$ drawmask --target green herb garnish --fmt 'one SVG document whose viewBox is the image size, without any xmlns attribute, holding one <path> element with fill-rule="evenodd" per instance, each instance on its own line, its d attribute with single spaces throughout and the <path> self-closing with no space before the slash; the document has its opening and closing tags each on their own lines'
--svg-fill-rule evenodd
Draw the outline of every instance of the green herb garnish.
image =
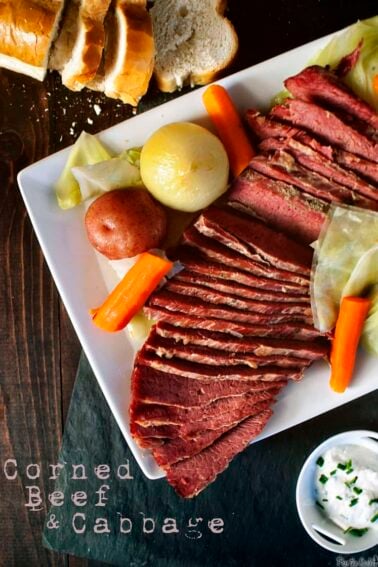
<svg viewBox="0 0 378 567">
<path fill-rule="evenodd" d="M 360 494 L 364 491 L 361 488 L 357 487 L 353 487 L 353 491 L 357 494 Z"/>
<path fill-rule="evenodd" d="M 346 465 L 341 463 L 340 462 L 337 466 L 337 468 L 338 468 L 342 470 L 346 470 Z"/>
<path fill-rule="evenodd" d="M 355 476 L 352 480 L 348 481 L 345 481 L 345 485 L 349 488 L 351 488 L 353 484 L 357 481 L 358 477 L 359 476 Z"/>
<path fill-rule="evenodd" d="M 326 475 L 322 474 L 319 478 L 319 483 L 320 481 L 323 485 L 324 484 L 328 481 L 328 477 Z"/>
<path fill-rule="evenodd" d="M 328 499 L 324 498 L 321 500 L 324 502 L 328 502 Z"/>
<path fill-rule="evenodd" d="M 378 519 L 378 513 L 377 513 L 371 518 L 370 522 L 371 520 L 371 523 L 373 523 L 377 521 Z"/>
<path fill-rule="evenodd" d="M 317 500 L 316 501 L 316 505 L 322 509 L 324 510 L 324 506 Z"/>
<path fill-rule="evenodd" d="M 348 533 L 353 536 L 357 537 L 361 537 L 366 534 L 366 533 L 368 530 L 368 528 L 363 528 L 359 529 L 350 527 L 344 531 L 344 533 Z"/>
<path fill-rule="evenodd" d="M 343 500 L 344 499 L 340 496 L 338 495 L 335 497 L 339 500 Z"/>
<path fill-rule="evenodd" d="M 336 474 L 337 470 L 335 469 L 329 473 L 331 474 L 329 475 L 334 476 Z"/>
<path fill-rule="evenodd" d="M 371 505 L 375 503 L 378 503 L 378 498 L 373 498 L 375 499 L 371 499 L 369 502 L 369 505 Z"/>
<path fill-rule="evenodd" d="M 324 464 L 324 458 L 321 456 L 317 459 L 316 464 L 320 467 L 322 467 Z"/>
<path fill-rule="evenodd" d="M 357 498 L 353 498 L 350 503 L 350 507 L 351 507 L 355 506 L 358 502 L 359 499 Z"/>
</svg>

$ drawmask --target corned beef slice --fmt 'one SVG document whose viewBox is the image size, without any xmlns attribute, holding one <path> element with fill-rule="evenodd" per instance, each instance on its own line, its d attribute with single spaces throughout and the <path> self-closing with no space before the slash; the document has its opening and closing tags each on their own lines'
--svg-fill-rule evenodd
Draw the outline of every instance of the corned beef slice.
<svg viewBox="0 0 378 567">
<path fill-rule="evenodd" d="M 309 342 L 279 338 L 249 337 L 236 337 L 228 336 L 224 333 L 219 332 L 178 327 L 164 322 L 156 324 L 155 330 L 157 334 L 163 337 L 173 339 L 186 345 L 195 345 L 204 346 L 229 351 L 233 353 L 252 353 L 260 357 L 276 355 L 297 357 L 309 360 L 314 360 L 325 357 L 328 353 L 329 347 L 328 343 L 324 340 Z"/>
<path fill-rule="evenodd" d="M 193 298 L 171 292 L 163 288 L 160 292 L 151 296 L 148 301 L 148 307 L 162 307 L 169 311 L 193 315 L 200 317 L 220 319 L 252 324 L 268 324 L 275 325 L 278 323 L 299 321 L 309 324 L 313 324 L 312 317 L 304 314 L 296 313 L 275 313 L 271 315 L 236 309 L 229 306 L 212 304 L 197 298 Z"/>
<path fill-rule="evenodd" d="M 341 150 L 337 150 L 335 153 L 335 160 L 341 165 L 363 176 L 370 181 L 374 182 L 378 187 L 378 165 L 369 160 L 360 157 L 345 151 Z"/>
<path fill-rule="evenodd" d="M 252 369 L 242 365 L 236 365 L 231 367 L 225 366 L 220 366 L 216 367 L 211 365 L 188 362 L 175 358 L 168 359 L 159 357 L 144 348 L 139 352 L 137 360 L 139 365 L 145 365 L 169 374 L 173 374 L 190 378 L 196 381 L 223 380 L 257 381 L 256 380 L 266 381 L 287 380 L 285 379 L 300 380 L 303 376 L 303 369 L 287 369 L 274 366 L 268 366 L 256 369 Z"/>
<path fill-rule="evenodd" d="M 359 98 L 332 72 L 322 67 L 314 65 L 306 68 L 296 75 L 285 80 L 284 84 L 292 95 L 305 101 L 320 103 L 331 108 L 340 109 L 367 123 L 378 131 L 378 115 L 366 102 Z"/>
<path fill-rule="evenodd" d="M 310 131 L 330 143 L 345 150 L 369 159 L 374 162 L 378 162 L 378 144 L 369 139 L 350 126 L 346 124 L 333 113 L 315 104 L 297 99 L 287 99 L 284 104 L 275 106 L 270 112 L 270 116 L 290 123 Z"/>
<path fill-rule="evenodd" d="M 321 154 L 309 146 L 302 143 L 295 138 L 279 139 L 281 138 L 267 138 L 261 142 L 259 147 L 263 152 L 280 151 L 289 152 L 301 165 L 310 170 L 318 173 L 339 184 L 352 190 L 349 197 L 346 193 L 346 200 L 353 200 L 356 205 L 363 207 L 374 209 L 377 207 L 378 193 L 378 189 L 351 171 L 326 158 Z M 370 162 L 377 171 L 378 175 L 378 165 Z M 354 156 L 357 161 L 360 161 L 360 157 Z M 348 156 L 353 155 L 345 152 Z M 364 194 L 365 198 L 360 197 Z"/>
<path fill-rule="evenodd" d="M 182 425 L 183 423 L 200 422 L 206 419 L 212 420 L 216 417 L 231 413 L 236 410 L 241 411 L 245 405 L 251 406 L 262 401 L 273 400 L 280 390 L 278 387 L 274 389 L 257 392 L 252 391 L 247 393 L 243 396 L 237 396 L 227 397 L 216 400 L 205 406 L 188 408 L 179 407 L 154 404 L 138 403 L 134 405 L 132 415 L 135 422 L 145 427 L 167 424 Z"/>
<path fill-rule="evenodd" d="M 281 269 L 310 275 L 312 260 L 312 254 L 310 249 L 288 238 L 287 236 L 272 229 L 258 219 L 243 215 L 229 208 L 220 209 L 214 206 L 206 210 L 200 217 L 196 224 L 197 227 L 205 226 L 215 229 L 215 234 L 218 235 L 216 229 L 223 229 L 252 248 L 265 260 Z"/>
<path fill-rule="evenodd" d="M 309 244 L 317 239 L 326 216 L 328 206 L 326 202 L 317 198 L 310 196 L 288 184 L 268 178 L 248 168 L 235 182 L 229 194 L 229 200 L 230 204 L 247 212 L 249 211 L 263 219 L 272 226 L 305 244 Z"/>
<path fill-rule="evenodd" d="M 265 400 L 256 403 L 252 398 L 239 408 L 234 408 L 230 411 L 223 414 L 214 413 L 209 417 L 202 420 L 195 421 L 187 420 L 179 424 L 170 424 L 152 425 L 144 426 L 134 422 L 131 429 L 132 434 L 137 438 L 156 437 L 166 439 L 173 439 L 178 437 L 185 438 L 192 438 L 204 431 L 215 430 L 221 429 L 225 426 L 235 426 L 244 419 L 257 414 L 264 410 L 268 409 L 275 399 L 265 393 L 260 393 L 255 397 L 265 397 Z"/>
<path fill-rule="evenodd" d="M 311 361 L 293 356 L 271 355 L 262 356 L 256 355 L 250 352 L 242 352 L 236 353 L 202 345 L 191 344 L 189 347 L 172 339 L 156 335 L 149 337 L 149 341 L 146 344 L 146 349 L 155 353 L 160 357 L 170 358 L 175 357 L 179 359 L 202 364 L 231 366 L 240 365 L 244 365 L 255 368 L 271 365 L 286 368 L 294 368 L 305 367 L 309 365 Z"/>
<path fill-rule="evenodd" d="M 210 277 L 201 274 L 200 279 L 198 273 L 185 269 L 175 275 L 174 283 L 184 282 L 188 284 L 200 284 L 213 290 L 238 296 L 241 298 L 254 299 L 265 301 L 278 302 L 276 301 L 295 302 L 309 304 L 310 300 L 309 294 L 303 295 L 290 295 L 287 293 L 276 291 L 272 291 L 262 288 L 246 286 L 231 279 L 228 280 L 216 277 Z"/>
<path fill-rule="evenodd" d="M 308 317 L 312 317 L 311 305 L 300 302 L 277 302 L 249 299 L 226 293 L 205 286 L 179 281 L 173 279 L 165 284 L 165 291 L 169 291 L 181 295 L 195 297 L 216 305 L 225 305 L 239 309 L 245 309 L 255 313 L 260 313 L 264 315 L 273 314 L 300 314 Z"/>
<path fill-rule="evenodd" d="M 252 287 L 275 292 L 285 293 L 289 293 L 293 295 L 308 295 L 308 285 L 305 287 L 298 283 L 276 280 L 262 276 L 257 276 L 217 262 L 213 262 L 200 256 L 195 249 L 185 246 L 180 246 L 177 251 L 176 255 L 190 272 L 201 275 L 201 279 L 206 276 L 228 280 Z"/>
<path fill-rule="evenodd" d="M 271 410 L 266 410 L 261 413 L 247 419 L 217 440 L 212 445 L 191 458 L 180 461 L 170 467 L 167 472 L 167 478 L 169 482 L 181 496 L 188 498 L 196 495 L 210 483 L 214 480 L 219 473 L 226 469 L 230 461 L 248 445 L 250 441 L 260 433 L 272 414 Z"/>
<path fill-rule="evenodd" d="M 232 380 L 213 381 L 213 379 L 201 381 L 160 371 L 138 363 L 134 368 L 132 375 L 132 406 L 141 402 L 147 403 L 182 407 L 186 408 L 204 406 L 218 399 L 233 396 L 243 396 L 248 392 L 256 392 L 280 388 L 286 384 L 286 380 L 270 382 L 251 382 Z"/>
<path fill-rule="evenodd" d="M 183 239 L 185 244 L 199 249 L 202 255 L 208 257 L 212 260 L 249 272 L 255 275 L 276 279 L 282 281 L 289 280 L 304 285 L 308 285 L 308 276 L 304 275 L 303 276 L 289 271 L 279 269 L 258 261 L 254 261 L 226 246 L 217 242 L 213 239 L 202 235 L 193 225 L 184 232 Z"/>
<path fill-rule="evenodd" d="M 255 136 L 259 141 L 268 138 L 274 138 L 278 137 L 283 138 L 288 138 L 295 137 L 300 131 L 297 127 L 274 120 L 267 116 L 262 115 L 260 112 L 253 109 L 251 109 L 246 112 L 246 119 L 249 126 Z"/>
<path fill-rule="evenodd" d="M 199 330 L 217 331 L 223 333 L 227 338 L 228 334 L 239 337 L 272 337 L 291 338 L 303 341 L 311 341 L 320 337 L 323 335 L 311 325 L 306 324 L 299 322 L 288 321 L 273 325 L 270 322 L 265 324 L 260 322 L 255 324 L 242 323 L 229 320 L 212 318 L 206 313 L 201 317 L 184 312 L 175 312 L 159 306 L 144 306 L 145 315 L 152 320 L 167 322 L 174 326 Z"/>
<path fill-rule="evenodd" d="M 299 164 L 291 154 L 283 150 L 278 150 L 272 155 L 268 156 L 262 155 L 258 155 L 253 158 L 249 165 L 254 170 L 273 179 L 291 184 L 309 194 L 328 202 L 340 203 L 353 201 L 353 196 L 352 192 L 338 184 L 329 180 L 325 177 L 309 170 Z"/>
</svg>

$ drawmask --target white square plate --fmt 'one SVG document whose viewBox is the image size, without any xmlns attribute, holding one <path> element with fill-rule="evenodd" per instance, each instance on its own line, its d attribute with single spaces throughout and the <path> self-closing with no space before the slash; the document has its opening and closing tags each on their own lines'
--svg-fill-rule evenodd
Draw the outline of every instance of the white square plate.
<svg viewBox="0 0 378 567">
<path fill-rule="evenodd" d="M 87 240 L 83 224 L 84 207 L 80 206 L 68 211 L 59 210 L 52 187 L 63 168 L 70 150 L 67 148 L 24 169 L 18 176 L 19 185 L 30 217 L 52 275 L 82 345 L 105 396 L 122 432 L 143 472 L 150 480 L 165 476 L 149 453 L 140 449 L 132 439 L 129 429 L 128 410 L 130 395 L 130 375 L 133 364 L 134 348 L 125 332 L 110 334 L 102 332 L 91 323 L 87 310 L 101 303 L 114 276 L 112 269 L 103 262 L 101 267 L 96 255 Z M 300 383 L 291 384 L 283 390 L 274 408 L 274 415 L 258 440 L 291 427 L 376 389 L 377 385 L 377 360 L 361 354 L 354 383 L 343 395 L 333 393 L 328 386 L 329 370 L 324 362 L 315 363 L 306 373 L 305 379 Z M 327 36 L 218 81 L 228 89 L 242 114 L 247 108 L 254 107 L 262 110 L 268 106 L 272 97 L 281 90 L 283 80 L 305 67 L 310 58 L 332 37 Z M 142 145 L 152 132 L 162 125 L 177 121 L 194 121 L 210 128 L 201 99 L 203 89 L 199 89 L 110 128 L 99 134 L 99 139 L 111 150 L 119 152 L 129 147 Z"/>
</svg>

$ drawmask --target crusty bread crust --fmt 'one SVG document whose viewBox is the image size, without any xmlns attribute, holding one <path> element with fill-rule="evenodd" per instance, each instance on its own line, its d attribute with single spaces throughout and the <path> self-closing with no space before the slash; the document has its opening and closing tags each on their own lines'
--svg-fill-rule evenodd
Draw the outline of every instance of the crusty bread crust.
<svg viewBox="0 0 378 567">
<path fill-rule="evenodd" d="M 79 11 L 79 19 L 77 37 L 69 60 L 62 70 L 62 81 L 65 86 L 72 90 L 79 91 L 85 86 L 95 77 L 101 61 L 105 41 L 104 20 L 110 4 L 111 0 L 84 0 Z"/>
<path fill-rule="evenodd" d="M 128 104 L 136 106 L 142 96 L 146 93 L 153 70 L 155 52 L 151 20 L 146 8 L 146 0 L 117 0 L 115 10 L 115 18 L 118 36 L 115 42 L 117 46 L 115 54 L 110 48 L 105 71 L 105 94 L 110 97 L 119 99 Z"/>
<path fill-rule="evenodd" d="M 13 60 L 17 70 L 31 75 L 43 81 L 46 72 L 49 49 L 64 5 L 64 0 L 3 0 L 0 4 L 0 53 L 6 56 L 1 60 L 4 65 L 11 69 Z M 17 64 L 18 60 L 25 65 Z"/>
<path fill-rule="evenodd" d="M 238 37 L 233 25 L 224 15 L 227 5 L 227 0 L 215 0 L 214 9 L 214 17 L 218 17 L 223 18 L 223 25 L 227 26 L 232 37 L 232 48 L 225 59 L 216 66 L 210 69 L 204 69 L 200 71 L 192 70 L 188 76 L 183 78 L 182 83 L 177 83 L 177 78 L 159 68 L 159 64 L 155 65 L 154 74 L 159 89 L 164 92 L 172 92 L 180 88 L 185 84 L 190 84 L 191 86 L 207 84 L 217 79 L 224 70 L 231 65 L 238 51 Z"/>
</svg>

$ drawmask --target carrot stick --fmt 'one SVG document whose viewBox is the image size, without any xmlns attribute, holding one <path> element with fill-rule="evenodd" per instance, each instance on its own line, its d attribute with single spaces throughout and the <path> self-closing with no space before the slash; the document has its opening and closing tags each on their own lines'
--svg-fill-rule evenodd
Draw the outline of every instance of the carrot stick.
<svg viewBox="0 0 378 567">
<path fill-rule="evenodd" d="M 342 393 L 348 386 L 352 378 L 355 362 L 356 354 L 361 333 L 371 304 L 370 300 L 366 298 L 347 296 L 342 299 L 336 326 L 331 353 L 331 372 L 330 386 L 335 392 Z"/>
<path fill-rule="evenodd" d="M 378 95 L 378 74 L 376 74 L 373 78 L 373 88 L 374 92 Z"/>
<path fill-rule="evenodd" d="M 146 252 L 140 255 L 137 261 L 127 273 L 121 281 L 109 295 L 101 307 L 90 310 L 94 324 L 105 331 L 114 332 L 122 329 L 128 324 L 131 319 L 142 307 L 149 296 L 156 287 L 162 278 L 169 272 L 172 267 L 172 262 Z"/>
<path fill-rule="evenodd" d="M 208 87 L 203 94 L 203 101 L 206 109 L 210 117 L 216 128 L 218 134 L 225 147 L 229 158 L 231 171 L 236 178 L 247 166 L 255 152 L 247 136 L 238 113 L 227 91 L 220 85 L 215 84 Z"/>
</svg>

